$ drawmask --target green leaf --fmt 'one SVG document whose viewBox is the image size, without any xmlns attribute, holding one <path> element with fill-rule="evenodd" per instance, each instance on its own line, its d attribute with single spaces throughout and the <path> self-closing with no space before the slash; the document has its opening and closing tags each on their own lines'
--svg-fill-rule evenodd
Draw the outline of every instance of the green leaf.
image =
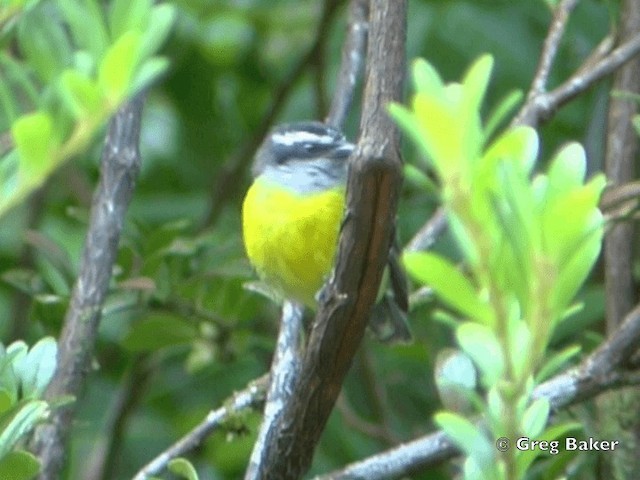
<svg viewBox="0 0 640 480">
<path fill-rule="evenodd" d="M 495 140 L 489 147 L 484 154 L 481 160 L 481 164 L 484 164 L 484 170 L 495 172 L 500 161 L 504 161 L 517 162 L 521 168 L 522 172 L 526 174 L 530 173 L 535 163 L 538 154 L 539 144 L 537 132 L 533 128 L 526 126 L 520 126 L 509 129 Z"/>
<path fill-rule="evenodd" d="M 17 393 L 15 389 L 11 391 L 4 387 L 0 387 L 0 415 L 4 414 L 8 410 L 13 406 L 17 399 Z"/>
<path fill-rule="evenodd" d="M 21 52 L 25 55 L 30 65 L 45 84 L 52 83 L 61 70 L 71 63 L 71 47 L 63 27 L 51 13 L 49 9 L 43 8 L 37 8 L 25 15 L 19 25 L 18 32 L 18 40 Z"/>
<path fill-rule="evenodd" d="M 388 107 L 389 113 L 407 136 L 409 136 L 424 158 L 428 166 L 431 166 L 432 159 L 431 157 L 430 148 L 423 135 L 419 124 L 413 112 L 402 105 L 395 103 L 391 103 Z"/>
<path fill-rule="evenodd" d="M 522 100 L 525 95 L 519 90 L 515 90 L 510 92 L 503 98 L 493 108 L 489 115 L 484 128 L 485 141 L 491 138 L 497 130 L 500 125 Z"/>
<path fill-rule="evenodd" d="M 102 61 L 99 66 L 98 77 L 98 83 L 105 92 L 110 103 L 115 106 L 121 102 L 131 90 L 131 85 L 134 73 L 140 59 L 139 52 L 141 37 L 140 32 L 130 31 L 120 37 L 107 51 Z"/>
<path fill-rule="evenodd" d="M 468 160 L 465 150 L 466 145 L 464 128 L 460 124 L 460 111 L 453 106 L 442 97 L 434 97 L 423 94 L 419 94 L 414 97 L 412 105 L 414 116 L 418 123 L 419 129 L 418 134 L 423 140 L 428 156 L 433 162 L 440 179 L 453 178 L 464 174 L 463 166 Z"/>
<path fill-rule="evenodd" d="M 545 362 L 536 375 L 536 383 L 541 383 L 560 371 L 569 361 L 580 353 L 582 349 L 580 345 L 572 345 L 554 354 Z"/>
<path fill-rule="evenodd" d="M 478 427 L 465 418 L 457 414 L 449 412 L 439 412 L 434 415 L 434 421 L 443 429 L 447 436 L 463 450 L 467 455 L 475 457 L 478 459 L 487 459 L 493 457 L 493 447 Z"/>
<path fill-rule="evenodd" d="M 599 210 L 593 210 L 589 225 L 581 241 L 576 243 L 574 251 L 567 252 L 568 257 L 564 259 L 556 281 L 556 286 L 552 292 L 551 304 L 556 318 L 560 317 L 563 311 L 567 308 L 582 285 L 598 257 L 601 249 L 604 230 L 604 220 Z"/>
<path fill-rule="evenodd" d="M 40 469 L 40 465 L 38 460 L 34 455 L 29 452 L 21 450 L 16 450 L 8 453 L 5 457 L 0 460 L 0 478 L 14 480 L 29 480 L 35 477 L 38 473 Z"/>
<path fill-rule="evenodd" d="M 553 159 L 548 172 L 548 176 L 551 188 L 560 192 L 569 190 L 573 188 L 581 186 L 584 181 L 586 170 L 586 155 L 583 147 L 579 144 L 574 142 L 569 144 L 560 150 Z"/>
<path fill-rule="evenodd" d="M 126 32 L 130 30 L 138 30 L 143 31 L 147 26 L 153 4 L 153 0 L 114 0 L 111 5 L 109 12 L 109 24 L 112 40 L 117 39 Z"/>
<path fill-rule="evenodd" d="M 41 177 L 48 167 L 52 160 L 52 153 L 54 148 L 53 131 L 53 120 L 50 115 L 44 112 L 37 112 L 20 117 L 12 126 L 12 135 L 19 155 L 20 163 L 20 171 L 26 180 L 37 179 Z"/>
<path fill-rule="evenodd" d="M 102 91 L 95 81 L 94 81 L 86 75 L 76 70 L 66 70 L 61 77 L 62 93 L 75 117 L 79 119 L 83 117 L 90 117 L 104 114 L 106 107 Z"/>
<path fill-rule="evenodd" d="M 502 375 L 504 371 L 504 358 L 500 344 L 493 331 L 484 325 L 468 322 L 459 326 L 456 331 L 456 335 L 458 342 L 462 348 L 472 359 L 481 371 L 484 385 L 488 387 L 495 385 Z"/>
<path fill-rule="evenodd" d="M 444 86 L 443 82 L 438 73 L 432 65 L 424 59 L 420 58 L 415 60 L 412 65 L 413 84 L 417 93 L 426 93 L 432 95 L 441 96 Z"/>
<path fill-rule="evenodd" d="M 437 192 L 438 188 L 431 178 L 420 169 L 411 164 L 406 163 L 403 168 L 405 181 L 410 185 L 424 192 Z"/>
<path fill-rule="evenodd" d="M 50 381 L 56 368 L 57 358 L 57 345 L 54 337 L 45 337 L 32 346 L 28 353 L 16 361 L 14 367 L 17 374 L 21 381 L 22 393 L 23 398 L 32 399 L 40 398 L 44 392 Z"/>
<path fill-rule="evenodd" d="M 560 423 L 552 426 L 545 430 L 537 439 L 550 442 L 558 439 L 566 435 L 568 432 L 582 429 L 582 424 L 574 422 L 570 423 Z M 537 457 L 541 455 L 542 451 L 538 449 L 520 451 L 516 457 L 516 461 L 518 474 L 518 478 L 524 478 L 530 466 Z"/>
<path fill-rule="evenodd" d="M 0 426 L 1 430 L 0 435 L 0 458 L 4 457 L 14 446 L 22 436 L 32 430 L 35 425 L 47 416 L 49 409 L 48 404 L 43 401 L 29 401 L 16 410 L 11 415 L 3 417 Z"/>
<path fill-rule="evenodd" d="M 549 399 L 544 398 L 539 398 L 531 403 L 525 412 L 521 420 L 521 430 L 524 435 L 533 438 L 537 438 L 545 428 L 549 417 L 550 407 Z"/>
<path fill-rule="evenodd" d="M 168 3 L 163 3 L 153 7 L 148 22 L 148 26 L 142 30 L 143 34 L 140 52 L 141 58 L 147 58 L 156 53 L 161 47 L 169 35 L 175 21 L 176 15 L 176 11 L 174 6 Z"/>
<path fill-rule="evenodd" d="M 465 76 L 463 80 L 464 101 L 465 105 L 464 109 L 469 117 L 479 113 L 490 79 L 493 66 L 493 57 L 490 55 L 483 55 L 472 64 Z"/>
<path fill-rule="evenodd" d="M 103 56 L 110 42 L 102 8 L 95 0 L 56 0 L 70 28 L 77 46 L 79 50 L 87 50 L 95 60 Z"/>
<path fill-rule="evenodd" d="M 441 256 L 427 252 L 408 252 L 403 255 L 403 262 L 409 274 L 422 284 L 431 287 L 441 297 L 443 301 L 469 318 L 475 319 L 484 323 L 493 323 L 493 314 L 491 308 L 479 298 L 475 289 L 469 280 L 454 266 Z"/>
<path fill-rule="evenodd" d="M 145 62 L 138 70 L 132 82 L 130 88 L 131 92 L 138 92 L 149 85 L 167 70 L 170 61 L 163 57 L 153 57 Z"/>
<path fill-rule="evenodd" d="M 128 349 L 134 351 L 151 351 L 166 347 L 188 344 L 196 338 L 197 330 L 195 326 L 183 318 L 173 315 L 161 313 L 153 313 L 132 325 L 131 329 L 123 341 L 123 346 Z"/>
<path fill-rule="evenodd" d="M 436 387 L 442 403 L 448 410 L 460 413 L 468 413 L 470 410 L 470 398 L 473 394 L 476 387 L 477 379 L 476 369 L 471 360 L 463 351 L 447 348 L 438 352 L 434 376 Z"/>
<path fill-rule="evenodd" d="M 199 478 L 197 472 L 191 463 L 187 459 L 183 458 L 177 458 L 170 461 L 168 465 L 168 468 L 172 473 L 188 480 L 198 480 Z"/>
</svg>

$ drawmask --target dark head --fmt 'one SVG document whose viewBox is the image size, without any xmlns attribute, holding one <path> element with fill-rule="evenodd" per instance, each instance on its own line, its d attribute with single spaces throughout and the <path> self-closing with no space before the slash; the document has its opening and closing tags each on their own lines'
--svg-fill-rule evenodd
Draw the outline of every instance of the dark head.
<svg viewBox="0 0 640 480">
<path fill-rule="evenodd" d="M 257 178 L 267 167 L 285 165 L 291 162 L 301 163 L 307 160 L 327 159 L 333 161 L 345 162 L 348 157 L 354 149 L 354 145 L 347 141 L 343 134 L 339 130 L 317 121 L 307 121 L 279 125 L 272 129 L 265 139 L 257 152 L 252 172 Z"/>
</svg>

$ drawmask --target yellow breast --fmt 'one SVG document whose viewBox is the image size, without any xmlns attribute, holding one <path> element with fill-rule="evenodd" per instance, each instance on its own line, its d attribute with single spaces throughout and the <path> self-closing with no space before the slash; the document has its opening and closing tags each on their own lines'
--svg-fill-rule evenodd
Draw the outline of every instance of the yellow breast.
<svg viewBox="0 0 640 480">
<path fill-rule="evenodd" d="M 303 303 L 310 307 L 315 308 L 315 296 L 332 268 L 344 205 L 344 189 L 340 188 L 306 196 L 298 194 L 259 177 L 250 188 L 245 198 L 243 206 L 243 233 L 245 246 L 249 259 L 262 279 L 286 297 Z"/>
</svg>

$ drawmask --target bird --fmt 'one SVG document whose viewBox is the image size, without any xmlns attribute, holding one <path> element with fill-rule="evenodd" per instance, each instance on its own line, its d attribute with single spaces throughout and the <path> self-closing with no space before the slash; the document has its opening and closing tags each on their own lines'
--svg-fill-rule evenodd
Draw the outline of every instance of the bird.
<svg viewBox="0 0 640 480">
<path fill-rule="evenodd" d="M 244 198 L 242 209 L 243 239 L 247 257 L 262 281 L 276 297 L 295 301 L 315 310 L 317 306 L 317 297 L 333 266 L 344 209 L 349 157 L 356 147 L 336 128 L 318 121 L 303 121 L 278 125 L 269 132 L 256 152 L 252 169 L 253 181 Z M 412 337 L 407 321 L 408 302 L 406 278 L 398 257 L 397 241 L 390 249 L 385 275 L 390 281 L 384 281 L 368 326 L 381 341 L 391 343 L 407 343 Z"/>
</svg>

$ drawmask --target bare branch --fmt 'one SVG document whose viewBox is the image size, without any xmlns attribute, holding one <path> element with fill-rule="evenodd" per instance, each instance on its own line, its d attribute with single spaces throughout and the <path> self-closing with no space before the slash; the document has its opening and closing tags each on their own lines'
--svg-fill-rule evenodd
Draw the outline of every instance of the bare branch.
<svg viewBox="0 0 640 480">
<path fill-rule="evenodd" d="M 446 217 L 446 213 L 443 207 L 439 207 L 414 236 L 405 249 L 407 251 L 420 251 L 429 249 L 446 230 L 448 226 Z"/>
<path fill-rule="evenodd" d="M 569 19 L 570 14 L 577 4 L 579 0 L 562 0 L 555 8 L 550 28 L 544 43 L 539 62 L 528 96 L 529 97 L 535 96 L 545 92 L 549 75 L 554 61 L 567 23 Z"/>
<path fill-rule="evenodd" d="M 253 449 L 246 474 L 246 478 L 261 478 L 261 462 L 273 429 L 277 428 L 278 423 L 283 421 L 282 416 L 286 414 L 284 408 L 300 374 L 302 355 L 302 328 L 303 306 L 286 301 L 283 307 L 278 339 L 271 369 L 271 380 L 266 402 L 263 421 Z"/>
<path fill-rule="evenodd" d="M 339 129 L 343 128 L 345 122 L 352 104 L 356 85 L 362 69 L 367 46 L 369 6 L 369 0 L 351 0 L 349 10 L 349 24 L 347 36 L 343 46 L 340 70 L 331 108 L 325 122 Z"/>
<path fill-rule="evenodd" d="M 547 93 L 532 96 L 511 124 L 515 125 L 528 125 L 536 127 L 540 121 L 546 120 L 560 107 L 591 87 L 598 81 L 613 72 L 640 52 L 640 33 L 627 41 L 600 60 L 595 63 L 589 68 L 581 67 L 566 81 L 558 87 Z"/>
<path fill-rule="evenodd" d="M 633 225 L 626 223 L 618 223 L 609 230 L 604 243 L 607 332 L 613 333 L 626 314 L 636 302 L 633 268 L 633 252 L 634 248 Z M 637 113 L 637 100 L 628 96 L 615 96 L 610 99 L 606 142 L 605 171 L 608 181 L 614 184 L 626 184 L 635 178 L 636 159 L 639 145 L 638 135 L 633 126 L 632 119 Z M 635 94 L 640 93 L 640 78 L 637 73 L 640 66 L 640 58 L 635 58 L 618 70 L 615 74 L 613 88 L 618 91 Z M 640 6 L 636 0 L 623 2 L 621 16 L 621 41 L 635 37 L 640 37 Z"/>
<path fill-rule="evenodd" d="M 343 381 L 364 333 L 371 308 L 376 298 L 391 243 L 400 185 L 401 163 L 399 156 L 399 132 L 386 113 L 386 105 L 401 98 L 405 64 L 404 51 L 406 31 L 406 1 L 374 0 L 371 5 L 370 20 L 370 40 L 368 48 L 366 85 L 360 139 L 356 152 L 350 161 L 350 171 L 347 189 L 347 212 L 339 242 L 336 273 L 325 289 L 309 339 L 300 374 L 286 399 L 282 413 L 267 435 L 261 457 L 254 458 L 246 479 L 297 479 L 309 468 L 315 447 L 338 395 Z"/>
<path fill-rule="evenodd" d="M 227 400 L 224 406 L 209 413 L 204 420 L 183 437 L 145 466 L 134 476 L 134 480 L 144 480 L 163 471 L 171 460 L 185 454 L 201 444 L 212 433 L 223 426 L 233 416 L 244 410 L 260 408 L 264 402 L 266 389 L 269 382 L 269 375 L 264 375 L 250 383 L 246 389 L 233 395 L 231 399 Z"/>
<path fill-rule="evenodd" d="M 47 400 L 54 401 L 63 396 L 79 396 L 90 368 L 103 303 L 107 293 L 126 212 L 133 192 L 141 161 L 138 147 L 143 100 L 140 96 L 122 106 L 111 121 L 102 156 L 100 181 L 93 200 L 90 222 L 84 246 L 79 275 L 73 290 L 63 329 L 59 340 L 58 367 L 46 394 Z M 37 428 L 33 444 L 42 464 L 40 480 L 57 480 L 64 461 L 67 439 L 74 416 L 74 406 L 70 405 L 53 411 L 50 424 Z"/>
<path fill-rule="evenodd" d="M 563 0 L 554 8 L 553 18 L 545 40 L 533 80 L 527 96 L 527 100 L 517 117 L 516 124 L 526 123 L 530 123 L 524 120 L 530 118 L 530 111 L 535 103 L 535 99 L 546 92 L 548 79 L 550 73 L 571 12 L 577 4 L 579 0 Z"/>
</svg>

